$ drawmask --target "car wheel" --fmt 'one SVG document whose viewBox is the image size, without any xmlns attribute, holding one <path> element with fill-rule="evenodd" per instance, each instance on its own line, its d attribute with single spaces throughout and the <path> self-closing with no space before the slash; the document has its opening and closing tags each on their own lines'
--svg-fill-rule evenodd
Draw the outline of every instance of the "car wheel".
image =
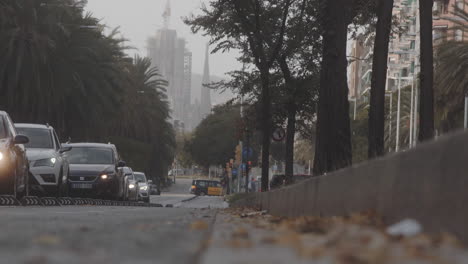
<svg viewBox="0 0 468 264">
<path fill-rule="evenodd" d="M 146 203 L 150 203 L 150 197 L 148 197 L 143 200 L 145 204 Z"/>
</svg>

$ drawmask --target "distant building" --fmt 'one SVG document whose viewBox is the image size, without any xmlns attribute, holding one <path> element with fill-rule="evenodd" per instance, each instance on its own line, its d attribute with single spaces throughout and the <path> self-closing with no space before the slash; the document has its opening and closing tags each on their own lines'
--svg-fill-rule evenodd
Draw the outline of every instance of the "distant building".
<svg viewBox="0 0 468 264">
<path fill-rule="evenodd" d="M 171 12 L 169 2 L 163 15 L 164 19 L 164 27 L 158 30 L 154 36 L 148 38 L 147 45 L 147 55 L 152 61 L 153 67 L 157 67 L 164 79 L 168 81 L 167 93 L 172 113 L 172 119 L 185 124 L 189 123 L 189 119 L 191 96 L 192 53 L 186 47 L 186 43 L 185 39 L 178 37 L 176 31 L 169 28 L 169 24 Z M 184 126 L 180 126 L 187 130 L 191 127 Z"/>
<path fill-rule="evenodd" d="M 394 4 L 393 15 L 398 19 L 399 27 L 405 29 L 403 32 L 391 34 L 390 39 L 388 61 L 387 83 L 386 90 L 396 90 L 398 87 L 398 80 L 401 80 L 400 87 L 404 87 L 410 85 L 414 82 L 418 72 L 420 51 L 420 41 L 419 0 L 395 0 Z M 349 72 L 349 94 L 351 98 L 360 97 L 370 89 L 370 83 L 372 68 L 373 42 L 362 41 L 362 37 L 358 37 L 352 44 L 352 48 L 350 52 L 351 60 Z M 452 31 L 448 29 L 454 26 L 454 22 L 450 19 L 457 19 L 454 13 L 455 9 L 455 4 L 459 8 L 468 11 L 468 6 L 464 0 L 445 0 L 443 1 L 435 1 L 433 9 L 433 38 L 435 46 L 448 40 L 453 40 L 460 41 L 468 39 L 468 32 L 463 32 L 461 29 Z"/>
<path fill-rule="evenodd" d="M 203 77 L 201 91 L 201 104 L 200 104 L 202 119 L 204 118 L 211 113 L 212 104 L 211 99 L 211 90 L 208 88 L 203 86 L 210 83 L 210 77 L 209 56 L 209 45 L 206 46 L 205 56 L 205 60 Z"/>
</svg>

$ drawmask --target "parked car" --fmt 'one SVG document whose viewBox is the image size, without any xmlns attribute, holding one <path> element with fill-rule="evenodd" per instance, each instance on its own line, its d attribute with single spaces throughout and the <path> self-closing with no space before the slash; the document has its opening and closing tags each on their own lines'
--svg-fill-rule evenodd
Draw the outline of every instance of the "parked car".
<svg viewBox="0 0 468 264">
<path fill-rule="evenodd" d="M 18 134 L 11 119 L 7 113 L 3 111 L 0 111 L 0 194 L 7 195 L 13 195 L 17 197 L 27 195 L 28 191 L 28 185 L 29 165 L 24 144 L 29 143 L 29 137 L 19 134 Z"/>
<path fill-rule="evenodd" d="M 116 148 L 114 144 L 88 143 L 76 143 L 68 145 L 73 148 L 66 154 L 70 164 L 69 189 L 71 196 L 78 196 L 108 199 L 121 199 L 124 197 L 123 172 L 122 168 L 125 167 L 125 162 L 121 160 Z"/>
<path fill-rule="evenodd" d="M 123 167 L 122 169 L 124 177 L 124 193 L 123 200 L 130 201 L 138 201 L 138 197 L 139 187 L 134 174 L 133 170 L 129 167 Z"/>
<path fill-rule="evenodd" d="M 148 183 L 150 191 L 150 195 L 161 195 L 161 191 L 159 185 L 154 183 L 152 180 L 148 180 Z"/>
<path fill-rule="evenodd" d="M 147 203 L 151 202 L 150 201 L 150 197 L 149 186 L 145 174 L 141 172 L 134 172 L 134 176 L 136 181 L 138 185 L 138 200 Z"/>
<path fill-rule="evenodd" d="M 273 175 L 272 179 L 270 182 L 270 189 L 276 189 L 286 185 L 286 176 L 283 174 L 276 174 L 278 175 Z M 307 179 L 313 176 L 309 175 L 301 174 L 295 174 L 297 175 L 293 175 L 292 183 L 296 183 Z"/>
<path fill-rule="evenodd" d="M 190 188 L 190 193 L 201 196 L 209 195 L 212 196 L 221 196 L 223 192 L 222 186 L 221 186 L 220 182 L 212 180 L 193 180 L 192 183 L 191 190 Z"/>
<path fill-rule="evenodd" d="M 35 190 L 46 196 L 68 196 L 68 186 L 69 164 L 68 159 L 64 157 L 64 153 L 71 150 L 72 147 L 62 147 L 54 128 L 48 125 L 32 124 L 15 124 L 17 131 L 29 138 L 29 143 L 25 144 L 27 157 L 29 161 L 30 175 L 30 189 Z"/>
</svg>

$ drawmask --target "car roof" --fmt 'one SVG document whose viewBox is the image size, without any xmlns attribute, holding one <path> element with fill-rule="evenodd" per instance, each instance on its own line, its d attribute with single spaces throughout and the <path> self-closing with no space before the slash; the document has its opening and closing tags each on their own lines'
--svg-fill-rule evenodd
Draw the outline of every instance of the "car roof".
<svg viewBox="0 0 468 264">
<path fill-rule="evenodd" d="M 4 111 L 1 111 L 0 109 L 0 115 L 6 115 L 8 114 Z"/>
<path fill-rule="evenodd" d="M 52 130 L 53 128 L 53 127 L 49 125 L 39 124 L 20 123 L 15 123 L 14 126 L 18 128 L 33 128 L 48 129 Z"/>
<path fill-rule="evenodd" d="M 134 174 L 140 174 L 145 175 L 145 173 L 141 172 L 134 172 Z"/>
<path fill-rule="evenodd" d="M 111 144 L 99 143 L 70 143 L 66 145 L 68 145 L 74 147 L 96 147 L 107 148 L 116 149 L 115 145 Z"/>
</svg>

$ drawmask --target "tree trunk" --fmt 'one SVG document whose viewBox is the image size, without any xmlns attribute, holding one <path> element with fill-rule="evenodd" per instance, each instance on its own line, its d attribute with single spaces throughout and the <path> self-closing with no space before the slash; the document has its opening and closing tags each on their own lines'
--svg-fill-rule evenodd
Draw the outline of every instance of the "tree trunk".
<svg viewBox="0 0 468 264">
<path fill-rule="evenodd" d="M 419 114 L 420 118 L 419 135 L 419 141 L 424 141 L 432 139 L 434 136 L 434 103 L 433 80 L 433 55 L 432 16 L 433 0 L 419 0 L 420 16 L 420 33 L 421 39 L 420 43 L 421 57 L 420 90 L 420 110 Z"/>
<path fill-rule="evenodd" d="M 375 42 L 374 46 L 372 70 L 371 92 L 369 118 L 369 130 L 368 139 L 369 143 L 368 150 L 368 154 L 369 158 L 373 158 L 384 155 L 385 108 L 385 95 L 389 42 L 392 20 L 393 0 L 380 0 L 378 8 L 378 17 Z"/>
<path fill-rule="evenodd" d="M 346 55 L 347 37 L 346 8 L 338 8 L 346 5 L 346 0 L 326 0 L 324 8 L 324 16 L 323 49 L 321 73 L 317 127 L 316 148 L 316 153 L 314 163 L 314 175 L 320 175 L 335 170 L 352 165 L 351 139 L 347 79 L 347 60 Z"/>
<path fill-rule="evenodd" d="M 261 76 L 262 82 L 261 108 L 262 113 L 261 117 L 262 139 L 262 167 L 261 188 L 262 192 L 268 191 L 269 179 L 269 165 L 270 149 L 271 123 L 271 101 L 269 87 L 269 70 L 267 70 L 262 72 Z"/>
<path fill-rule="evenodd" d="M 287 109 L 288 114 L 287 129 L 286 141 L 285 162 L 285 171 L 286 183 L 289 184 L 293 182 L 294 166 L 294 145 L 295 141 L 296 123 L 296 106 L 294 102 L 288 104 Z"/>
</svg>

